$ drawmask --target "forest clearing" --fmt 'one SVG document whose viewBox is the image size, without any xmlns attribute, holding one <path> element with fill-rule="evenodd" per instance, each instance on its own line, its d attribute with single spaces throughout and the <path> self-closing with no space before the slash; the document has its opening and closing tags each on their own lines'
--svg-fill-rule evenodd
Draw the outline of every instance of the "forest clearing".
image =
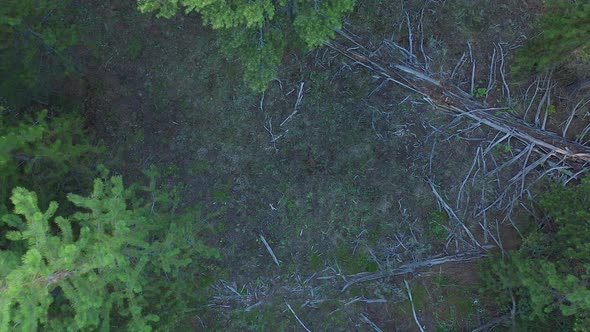
<svg viewBox="0 0 590 332">
<path fill-rule="evenodd" d="M 587 331 L 590 324 L 590 182 L 585 178 L 590 162 L 590 2 L 559 0 L 405 0 L 245 1 L 239 0 L 37 1 L 7 0 L 0 13 L 0 331 L 72 330 L 263 331 Z"/>
</svg>

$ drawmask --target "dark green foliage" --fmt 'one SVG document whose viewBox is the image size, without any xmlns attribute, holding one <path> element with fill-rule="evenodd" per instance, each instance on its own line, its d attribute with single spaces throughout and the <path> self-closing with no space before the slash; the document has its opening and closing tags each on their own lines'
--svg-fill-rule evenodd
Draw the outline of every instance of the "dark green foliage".
<svg viewBox="0 0 590 332">
<path fill-rule="evenodd" d="M 514 72 L 541 71 L 547 69 L 549 66 L 562 63 L 572 56 L 572 52 L 588 52 L 590 45 L 590 1 L 586 0 L 576 1 L 562 0 L 549 0 L 547 3 L 547 14 L 540 19 L 539 26 L 540 34 L 532 38 L 517 54 L 516 62 L 513 68 Z"/>
<path fill-rule="evenodd" d="M 135 331 L 148 331 L 161 317 L 145 311 L 159 309 L 164 305 L 177 309 L 176 303 L 183 303 L 179 283 L 174 283 L 181 269 L 191 263 L 195 255 L 203 260 L 220 256 L 218 252 L 206 246 L 202 241 L 192 238 L 182 230 L 183 222 L 195 222 L 186 218 L 162 217 L 156 210 L 171 212 L 166 207 L 171 201 L 167 195 L 161 195 L 154 191 L 157 174 L 152 171 L 147 174 L 151 177 L 150 186 L 138 188 L 146 191 L 151 201 L 142 201 L 137 190 L 125 190 L 120 177 L 95 181 L 93 193 L 87 197 L 71 194 L 67 198 L 77 207 L 77 211 L 66 217 L 54 217 L 58 205 L 53 201 L 45 212 L 39 209 L 36 194 L 20 187 L 15 189 L 12 196 L 15 215 L 4 215 L 4 227 L 11 227 L 6 238 L 24 244 L 25 250 L 18 250 L 19 246 L 0 252 L 0 331 L 34 331 L 41 327 L 55 331 L 93 330 L 97 329 L 106 330 L 117 327 Z"/>
<path fill-rule="evenodd" d="M 158 190 L 156 184 L 159 174 L 153 169 L 145 172 L 150 180 L 147 186 L 135 185 L 124 191 L 120 177 L 95 181 L 94 191 L 90 197 L 68 195 L 67 202 L 63 197 L 66 191 L 80 191 L 89 186 L 85 183 L 94 173 L 94 165 L 101 149 L 89 145 L 79 116 L 72 115 L 49 118 L 47 111 L 38 112 L 34 118 L 16 116 L 3 109 L 0 119 L 0 163 L 2 204 L 0 208 L 0 292 L 1 310 L 0 330 L 14 330 L 13 325 L 22 330 L 35 330 L 39 325 L 52 330 L 88 330 L 126 325 L 132 330 L 146 330 L 157 318 L 159 327 L 174 326 L 185 309 L 198 302 L 198 292 L 207 276 L 209 259 L 220 255 L 198 238 L 201 215 L 197 209 L 178 212 L 179 190 Z M 8 203 L 9 189 L 21 185 L 12 193 L 12 204 Z M 144 311 L 157 312 L 163 319 L 151 314 L 143 315 Z M 185 275 L 190 279 L 178 283 L 177 278 Z M 15 207 L 15 215 L 8 214 L 11 204 Z M 190 283 L 191 297 L 184 296 Z M 23 186 L 35 189 L 39 194 L 25 190 Z M 58 200 L 61 206 L 58 212 L 58 204 L 49 200 Z"/>
<path fill-rule="evenodd" d="M 158 17 L 171 17 L 182 8 L 186 13 L 195 12 L 200 13 L 204 23 L 222 31 L 221 40 L 222 47 L 229 59 L 237 59 L 244 67 L 244 78 L 255 91 L 264 91 L 267 85 L 275 76 L 277 68 L 287 48 L 300 49 L 313 49 L 334 36 L 334 31 L 342 26 L 342 16 L 352 10 L 355 0 L 339 0 L 317 1 L 291 0 L 272 1 L 266 0 L 247 1 L 241 0 L 222 1 L 184 0 L 138 0 L 138 7 L 143 12 L 157 12 Z"/>
<path fill-rule="evenodd" d="M 135 38 L 130 41 L 129 41 L 128 45 L 127 52 L 130 58 L 135 59 L 139 58 L 143 52 L 144 46 L 142 42 L 139 38 Z"/>
<path fill-rule="evenodd" d="M 0 215 L 6 211 L 6 206 L 10 192 L 15 186 L 23 186 L 35 191 L 39 196 L 39 203 L 42 208 L 46 208 L 50 200 L 61 200 L 67 192 L 86 190 L 90 187 L 94 175 L 93 166 L 102 149 L 89 144 L 81 118 L 74 114 L 53 117 L 49 117 L 47 110 L 40 111 L 33 116 L 19 116 L 0 106 L 0 175 Z"/>
<path fill-rule="evenodd" d="M 53 1 L 49 0 L 3 0 L 0 9 L 0 75 L 3 79 L 0 83 L 0 96 L 12 107 L 26 106 L 28 101 L 48 94 L 52 89 L 48 86 L 49 78 L 72 70 L 71 63 L 66 53 L 67 48 L 76 43 L 78 39 L 79 32 L 76 26 L 70 22 L 65 14 L 70 1 L 66 0 Z"/>
<path fill-rule="evenodd" d="M 493 291 L 501 290 L 497 297 L 502 304 L 510 304 L 513 296 L 517 306 L 515 309 L 518 314 L 517 326 L 564 331 L 569 330 L 587 331 L 590 323 L 590 181 L 585 181 L 578 186 L 569 188 L 556 188 L 541 198 L 540 204 L 551 221 L 544 228 L 532 233 L 527 237 L 519 250 L 509 254 L 506 259 L 494 258 L 484 265 L 483 274 L 488 288 Z"/>
<path fill-rule="evenodd" d="M 448 215 L 444 211 L 437 210 L 430 212 L 428 219 L 428 234 L 435 239 L 440 240 L 446 240 L 448 235 L 448 231 L 444 227 L 448 222 Z"/>
</svg>

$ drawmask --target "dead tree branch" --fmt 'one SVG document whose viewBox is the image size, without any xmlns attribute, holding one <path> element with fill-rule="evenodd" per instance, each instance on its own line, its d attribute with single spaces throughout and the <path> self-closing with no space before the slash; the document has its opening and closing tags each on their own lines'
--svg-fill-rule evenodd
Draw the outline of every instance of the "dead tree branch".
<svg viewBox="0 0 590 332">
<path fill-rule="evenodd" d="M 410 287 L 408 282 L 404 278 L 404 282 L 411 305 L 413 316 L 417 326 L 418 326 L 420 331 L 423 332 L 425 331 L 423 327 L 419 321 L 417 315 L 413 299 Z"/>
<path fill-rule="evenodd" d="M 412 273 L 422 268 L 435 266 L 450 263 L 463 262 L 467 262 L 479 259 L 487 256 L 486 252 L 480 251 L 476 251 L 472 252 L 466 252 L 450 256 L 436 257 L 423 261 L 403 265 L 395 269 L 388 271 L 383 271 L 371 273 L 369 271 L 347 276 L 348 281 L 342 289 L 341 292 L 345 292 L 349 288 L 354 285 L 359 283 L 397 276 Z"/>
<path fill-rule="evenodd" d="M 401 60 L 396 60 L 389 64 L 384 64 L 360 48 L 348 48 L 340 43 L 332 42 L 326 45 L 385 78 L 421 95 L 427 102 L 441 109 L 449 111 L 487 126 L 493 129 L 510 135 L 528 145 L 532 143 L 546 152 L 550 152 L 559 157 L 565 157 L 569 165 L 576 170 L 580 168 L 580 163 L 590 162 L 590 148 L 577 142 L 566 139 L 554 133 L 530 126 L 522 120 L 507 114 L 498 115 L 488 111 L 493 108 L 483 102 L 476 100 L 468 93 L 449 83 L 436 80 L 418 67 L 409 66 Z M 402 47 L 388 40 L 386 43 L 402 49 Z M 510 94 L 506 83 L 504 89 L 506 94 Z"/>
</svg>

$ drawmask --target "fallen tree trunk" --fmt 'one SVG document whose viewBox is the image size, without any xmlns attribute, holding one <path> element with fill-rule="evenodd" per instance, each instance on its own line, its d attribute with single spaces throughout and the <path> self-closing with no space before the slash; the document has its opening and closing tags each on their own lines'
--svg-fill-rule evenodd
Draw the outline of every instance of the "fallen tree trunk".
<svg viewBox="0 0 590 332">
<path fill-rule="evenodd" d="M 344 292 L 353 285 L 363 282 L 371 281 L 406 274 L 413 273 L 420 269 L 435 266 L 451 263 L 468 262 L 482 258 L 487 256 L 487 252 L 476 251 L 472 252 L 467 252 L 449 256 L 436 257 L 423 261 L 410 263 L 399 267 L 389 271 L 372 272 L 362 272 L 354 275 L 350 275 L 345 279 L 349 280 L 340 292 Z"/>
<path fill-rule="evenodd" d="M 545 153 L 561 158 L 570 166 L 575 169 L 580 169 L 585 163 L 590 162 L 590 148 L 578 143 L 559 136 L 554 133 L 531 126 L 524 121 L 508 114 L 497 115 L 491 112 L 509 108 L 495 108 L 475 99 L 471 95 L 454 85 L 434 79 L 427 73 L 415 66 L 405 64 L 403 60 L 396 60 L 386 65 L 379 60 L 374 58 L 374 53 L 369 51 L 344 33 L 343 35 L 354 43 L 355 47 L 348 47 L 335 42 L 327 43 L 326 45 L 383 77 L 421 95 L 432 105 L 442 109 L 448 110 L 494 129 L 512 136 L 528 145 L 533 145 L 544 150 Z M 402 50 L 401 46 L 396 46 Z"/>
</svg>

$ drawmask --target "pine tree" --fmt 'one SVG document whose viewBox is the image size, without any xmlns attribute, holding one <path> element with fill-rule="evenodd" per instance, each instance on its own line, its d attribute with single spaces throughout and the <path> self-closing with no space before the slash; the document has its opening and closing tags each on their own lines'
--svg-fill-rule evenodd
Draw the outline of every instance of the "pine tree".
<svg viewBox="0 0 590 332">
<path fill-rule="evenodd" d="M 169 18 L 182 9 L 185 13 L 196 12 L 200 14 L 205 24 L 222 31 L 221 38 L 225 54 L 231 58 L 237 58 L 244 66 L 244 78 L 255 91 L 264 91 L 269 81 L 275 77 L 277 68 L 287 47 L 298 49 L 313 49 L 334 36 L 334 31 L 342 26 L 342 17 L 353 9 L 356 0 L 328 0 L 322 1 L 292 0 L 281 0 L 277 1 L 263 0 L 138 0 L 138 7 L 143 12 L 157 12 L 157 16 Z"/>
<path fill-rule="evenodd" d="M 96 159 L 104 149 L 99 146 L 94 146 L 89 143 L 81 118 L 74 113 L 49 118 L 47 110 L 38 111 L 31 116 L 23 116 L 0 105 L 0 175 L 0 216 L 6 212 L 11 189 L 17 186 L 27 187 L 38 193 L 41 207 L 47 207 L 50 200 L 61 199 L 69 191 L 87 190 L 91 187 L 94 174 L 93 168 Z"/>
<path fill-rule="evenodd" d="M 161 289 L 154 277 L 167 272 L 174 276 L 174 272 L 192 262 L 191 256 L 197 255 L 203 259 L 219 256 L 218 252 L 197 241 L 188 251 L 190 244 L 180 243 L 176 226 L 167 219 L 162 220 L 150 213 L 150 208 L 140 200 L 134 190 L 124 190 L 121 177 L 113 177 L 108 180 L 95 180 L 93 193 L 87 197 L 71 194 L 67 197 L 79 210 L 67 217 L 54 216 L 59 206 L 53 201 L 45 212 L 39 209 L 36 194 L 20 187 L 14 190 L 11 199 L 14 206 L 14 214 L 3 216 L 3 227 L 12 229 L 6 234 L 9 240 L 21 244 L 0 251 L 0 331 L 34 331 L 40 328 L 57 331 L 100 330 L 107 331 L 111 328 L 142 331 L 149 331 L 160 318 L 155 314 L 145 312 L 145 308 L 153 307 L 158 298 L 149 298 L 147 294 L 154 294 L 154 288 Z M 152 183 L 148 188 L 156 188 Z"/>
<path fill-rule="evenodd" d="M 0 100 L 4 99 L 7 104 L 15 108 L 27 106 L 31 99 L 46 95 L 49 90 L 47 85 L 51 76 L 58 76 L 73 71 L 73 66 L 67 54 L 67 49 L 78 41 L 79 28 L 67 18 L 67 9 L 71 2 L 70 0 L 3 0 L 0 9 L 0 78 Z"/>
<path fill-rule="evenodd" d="M 558 65 L 571 58 L 572 53 L 585 54 L 585 58 L 590 58 L 590 26 L 590 2 L 586 0 L 580 1 L 558 0 L 547 0 L 547 13 L 537 22 L 540 33 L 527 42 L 517 54 L 515 65 L 513 69 L 515 72 L 530 71 L 542 71 L 553 65 Z"/>
<path fill-rule="evenodd" d="M 518 315 L 515 323 L 521 329 L 563 331 L 588 331 L 590 324 L 590 181 L 586 180 L 578 186 L 566 188 L 556 188 L 541 198 L 540 205 L 554 226 L 533 232 L 527 237 L 519 250 L 508 254 L 507 259 L 495 258 L 487 262 L 483 268 L 483 274 L 487 289 L 496 294 L 501 304 L 515 303 L 517 307 L 513 308 Z"/>
</svg>

